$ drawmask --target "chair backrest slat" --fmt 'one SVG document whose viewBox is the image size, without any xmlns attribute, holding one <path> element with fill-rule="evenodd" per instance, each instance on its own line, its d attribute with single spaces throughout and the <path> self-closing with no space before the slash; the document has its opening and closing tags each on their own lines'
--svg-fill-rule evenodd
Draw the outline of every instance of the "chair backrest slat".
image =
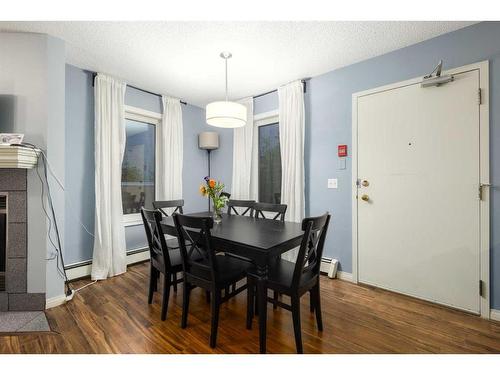
<svg viewBox="0 0 500 375">
<path fill-rule="evenodd" d="M 307 272 L 311 272 L 315 275 L 319 276 L 322 256 L 326 235 L 328 229 L 330 218 L 330 213 L 325 213 L 324 215 L 317 217 L 305 218 L 302 222 L 302 229 L 304 233 L 295 266 L 292 282 L 292 287 L 297 289 L 300 284 L 300 280 L 303 274 Z"/>
<path fill-rule="evenodd" d="M 253 208 L 255 204 L 255 200 L 236 200 L 230 199 L 227 204 L 228 209 L 227 210 L 227 214 L 229 215 L 233 214 L 241 216 L 245 216 L 247 213 L 251 218 L 253 215 Z"/>
<path fill-rule="evenodd" d="M 217 283 L 219 277 L 216 253 L 212 245 L 211 234 L 211 230 L 213 227 L 213 219 L 210 217 L 198 217 L 179 214 L 177 213 L 173 215 L 174 222 L 177 230 L 183 268 L 185 274 L 194 278 L 200 279 L 208 283 Z"/>
<path fill-rule="evenodd" d="M 225 192 L 221 192 L 220 195 L 221 197 L 225 197 L 223 196 L 227 197 L 228 201 L 230 199 L 231 195 L 230 193 Z"/>
<path fill-rule="evenodd" d="M 151 259 L 161 260 L 157 258 L 160 256 L 163 258 L 161 263 L 165 264 L 166 270 L 171 267 L 171 263 L 169 253 L 169 249 L 166 242 L 164 233 L 161 226 L 162 216 L 160 212 L 156 210 L 148 210 L 141 207 L 141 215 L 143 222 L 150 251 L 150 255 Z"/>
<path fill-rule="evenodd" d="M 259 203 L 255 203 L 254 208 L 254 217 L 259 218 L 271 219 L 275 220 L 279 219 L 280 221 L 284 221 L 287 208 L 287 204 L 281 204 Z M 266 213 L 272 213 L 275 215 L 271 217 L 266 217 Z"/>
<path fill-rule="evenodd" d="M 164 216 L 168 217 L 169 215 L 166 210 L 166 209 L 173 208 L 175 209 L 169 214 L 179 213 L 183 214 L 184 199 L 180 199 L 178 200 L 173 200 L 155 201 L 154 200 L 152 204 L 155 209 L 160 211 Z"/>
</svg>

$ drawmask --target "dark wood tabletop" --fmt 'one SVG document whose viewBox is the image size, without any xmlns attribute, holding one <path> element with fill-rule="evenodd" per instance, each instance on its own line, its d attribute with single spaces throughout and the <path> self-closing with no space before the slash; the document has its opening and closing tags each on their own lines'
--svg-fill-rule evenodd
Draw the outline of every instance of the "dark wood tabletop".
<svg viewBox="0 0 500 375">
<path fill-rule="evenodd" d="M 290 222 L 234 215 L 223 214 L 222 223 L 214 224 L 211 234 L 213 245 L 217 250 L 242 256 L 251 260 L 256 266 L 257 288 L 259 319 L 259 330 L 260 352 L 265 353 L 266 347 L 267 301 L 267 291 L 266 284 L 270 264 L 283 253 L 300 246 L 303 234 L 301 224 Z M 165 233 L 176 236 L 177 234 L 172 217 L 167 217 L 162 220 L 162 227 Z M 200 212 L 187 215 L 200 216 L 212 216 L 210 212 Z"/>
<path fill-rule="evenodd" d="M 271 257 L 275 257 L 300 245 L 303 233 L 300 223 L 286 222 L 281 221 L 243 216 L 223 214 L 222 222 L 214 225 L 211 231 L 211 235 L 214 242 L 214 246 L 222 251 L 233 253 L 247 257 L 255 261 L 256 265 L 260 266 L 262 263 L 266 263 L 266 258 Z M 162 222 L 164 231 L 168 234 L 175 236 L 176 232 L 172 217 L 165 217 Z M 200 216 L 211 216 L 210 212 L 200 212 L 196 213 L 190 213 L 187 215 Z"/>
</svg>

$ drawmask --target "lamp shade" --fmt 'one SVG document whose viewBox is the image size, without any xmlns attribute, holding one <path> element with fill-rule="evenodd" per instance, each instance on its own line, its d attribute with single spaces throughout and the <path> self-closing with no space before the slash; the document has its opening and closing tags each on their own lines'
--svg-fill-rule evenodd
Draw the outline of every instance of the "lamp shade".
<svg viewBox="0 0 500 375">
<path fill-rule="evenodd" d="M 236 128 L 245 126 L 247 119 L 247 108 L 243 105 L 235 102 L 227 101 L 218 101 L 210 103 L 206 106 L 206 120 L 207 124 L 217 127 L 226 128 Z"/>
<path fill-rule="evenodd" d="M 202 149 L 207 150 L 211 150 L 218 149 L 219 147 L 219 138 L 218 133 L 214 132 L 203 132 L 198 134 L 199 148 Z"/>
</svg>

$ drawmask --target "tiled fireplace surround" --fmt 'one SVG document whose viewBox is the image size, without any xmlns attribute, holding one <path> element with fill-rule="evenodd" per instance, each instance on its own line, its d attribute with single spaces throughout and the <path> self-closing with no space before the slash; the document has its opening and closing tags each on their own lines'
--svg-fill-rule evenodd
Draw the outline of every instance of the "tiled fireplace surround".
<svg viewBox="0 0 500 375">
<path fill-rule="evenodd" d="M 15 169 L 0 169 L 0 193 L 7 193 L 7 198 L 8 218 L 6 260 L 5 291 L 0 291 L 0 311 L 12 311 L 45 310 L 45 293 L 27 293 L 27 286 L 27 203 L 27 169 Z"/>
</svg>

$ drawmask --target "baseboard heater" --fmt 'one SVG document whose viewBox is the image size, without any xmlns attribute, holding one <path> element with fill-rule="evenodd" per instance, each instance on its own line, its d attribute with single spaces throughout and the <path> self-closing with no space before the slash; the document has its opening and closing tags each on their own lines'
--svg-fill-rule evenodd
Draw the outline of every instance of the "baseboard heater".
<svg viewBox="0 0 500 375">
<path fill-rule="evenodd" d="M 92 260 L 88 260 L 71 264 L 66 266 L 65 269 L 69 280 L 72 281 L 88 277 L 91 273 Z M 140 248 L 127 251 L 127 265 L 131 265 L 145 261 L 149 259 L 149 248 Z"/>
<path fill-rule="evenodd" d="M 337 259 L 327 258 L 323 257 L 321 261 L 320 270 L 321 273 L 326 275 L 330 278 L 336 278 L 337 274 L 338 264 L 339 263 Z"/>
</svg>

